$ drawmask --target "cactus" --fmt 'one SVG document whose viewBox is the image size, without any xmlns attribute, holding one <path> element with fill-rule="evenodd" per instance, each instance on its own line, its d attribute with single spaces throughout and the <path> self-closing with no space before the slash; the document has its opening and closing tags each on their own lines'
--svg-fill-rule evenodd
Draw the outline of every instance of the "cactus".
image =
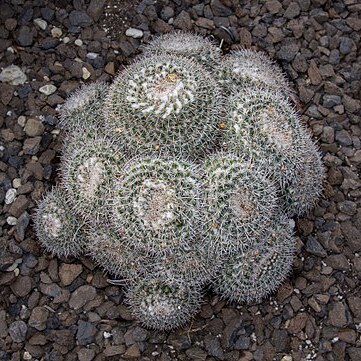
<svg viewBox="0 0 361 361">
<path fill-rule="evenodd" d="M 176 56 L 182 56 L 193 59 L 208 69 L 211 70 L 218 68 L 221 61 L 221 50 L 211 41 L 197 34 L 180 32 L 175 32 L 162 35 L 156 38 L 147 45 L 143 47 L 143 56 L 146 57 L 150 55 L 164 55 L 164 54 Z"/>
<path fill-rule="evenodd" d="M 60 127 L 70 132 L 77 131 L 82 131 L 86 130 L 90 127 L 101 129 L 103 118 L 103 107 L 105 98 L 108 91 L 108 86 L 102 82 L 97 82 L 87 85 L 83 85 L 80 89 L 76 91 L 68 98 L 64 104 L 59 107 Z"/>
<path fill-rule="evenodd" d="M 267 56 L 260 52 L 256 52 L 245 49 L 241 50 L 232 51 L 229 55 L 224 57 L 218 72 L 219 81 L 227 92 L 237 91 L 251 89 L 267 89 L 273 92 L 281 94 L 287 99 L 295 99 L 294 93 L 281 69 Z"/>
<path fill-rule="evenodd" d="M 252 243 L 245 246 L 241 253 L 230 255 L 224 264 L 224 268 L 220 273 L 220 277 L 215 280 L 214 285 L 215 290 L 224 297 L 230 300 L 238 303 L 243 302 L 257 302 L 267 295 L 275 290 L 283 281 L 290 272 L 294 257 L 296 241 L 292 236 L 292 230 L 289 222 L 287 218 L 280 216 L 280 220 L 275 223 L 272 227 L 269 227 L 267 236 L 263 238 L 258 238 Z"/>
<path fill-rule="evenodd" d="M 207 224 L 207 240 L 220 253 L 226 253 L 238 251 L 241 249 L 257 235 L 262 235 L 272 221 L 278 210 L 279 205 L 276 186 L 258 166 L 237 156 L 230 154 L 218 154 L 205 161 L 205 179 L 206 199 L 205 203 Z"/>
<path fill-rule="evenodd" d="M 125 242 L 124 237 L 111 230 L 103 228 L 99 229 L 91 228 L 86 231 L 86 241 L 88 254 L 94 259 L 97 264 L 103 267 L 112 275 L 117 279 L 122 279 L 125 283 L 136 280 L 139 280 L 151 274 L 155 277 L 161 277 L 166 276 L 171 279 L 181 277 L 185 282 L 195 285 L 203 285 L 211 279 L 215 274 L 219 267 L 216 256 L 211 254 L 204 249 L 198 243 L 198 248 L 193 245 L 193 248 L 188 249 L 182 248 L 177 248 L 167 255 L 151 254 L 147 252 L 131 246 Z"/>
<path fill-rule="evenodd" d="M 107 195 L 115 174 L 123 162 L 121 150 L 114 147 L 111 141 L 102 137 L 94 130 L 84 132 L 74 132 L 65 138 L 62 159 L 62 168 L 61 168 L 64 186 L 67 190 L 66 194 L 66 198 L 79 215 L 84 219 L 103 220 L 108 213 L 104 205 Z"/>
<path fill-rule="evenodd" d="M 272 170 L 273 177 L 282 187 L 294 178 L 295 170 L 296 165 L 303 161 L 301 151 L 303 142 L 306 135 L 298 115 L 292 106 L 279 94 L 269 90 L 253 89 L 247 89 L 242 92 L 234 94 L 230 100 L 226 118 L 227 128 L 224 138 L 224 143 L 227 149 L 248 155 L 251 159 L 260 160 Z"/>
<path fill-rule="evenodd" d="M 126 145 L 130 152 L 137 153 L 156 151 L 169 153 L 173 155 L 198 156 L 214 147 L 219 131 L 219 116 L 222 106 L 222 100 L 217 83 L 203 67 L 188 59 L 181 57 L 162 55 L 140 60 L 119 74 L 110 88 L 105 105 L 105 128 L 111 136 L 115 136 L 121 144 Z"/>
<path fill-rule="evenodd" d="M 302 123 L 299 116 L 291 104 L 279 94 L 268 90 L 253 89 L 234 94 L 229 103 L 227 118 L 227 130 L 225 134 L 224 141 L 226 148 L 244 154 L 257 162 L 261 160 L 264 168 L 268 168 L 272 178 L 280 187 L 281 195 L 285 199 L 285 211 L 290 215 L 300 215 L 305 213 L 314 206 L 322 191 L 322 182 L 324 170 L 320 156 L 308 133 Z"/>
<path fill-rule="evenodd" d="M 198 235 L 199 223 L 200 223 L 201 195 L 199 175 L 195 166 L 188 162 L 156 157 L 152 158 L 138 158 L 126 164 L 115 182 L 114 191 L 111 195 L 112 201 L 112 224 L 119 233 L 123 233 L 130 245 L 153 254 L 170 253 L 176 248 L 190 246 Z"/>
<path fill-rule="evenodd" d="M 146 255 L 142 254 L 133 248 L 125 244 L 122 236 L 111 230 L 107 229 L 103 226 L 102 228 L 90 228 L 86 233 L 86 241 L 88 254 L 94 259 L 96 263 L 104 268 L 111 274 L 117 278 L 123 278 L 125 281 L 137 279 L 147 273 L 152 260 Z"/>
<path fill-rule="evenodd" d="M 69 206 L 65 201 L 66 195 L 64 190 L 60 188 L 53 188 L 53 190 L 46 195 L 42 201 L 38 204 L 34 219 L 35 228 L 37 236 L 41 244 L 50 252 L 59 256 L 76 256 L 83 252 L 84 240 L 82 230 L 82 226 L 79 222 Z"/>
<path fill-rule="evenodd" d="M 127 301 L 131 308 L 133 315 L 138 319 L 147 327 L 159 330 L 168 330 L 182 326 L 185 323 L 199 310 L 200 306 L 201 293 L 199 288 L 186 283 L 180 279 L 154 278 L 138 283 L 129 288 L 127 295 Z"/>
<path fill-rule="evenodd" d="M 283 189 L 283 195 L 285 200 L 284 209 L 291 216 L 296 215 L 300 216 L 308 213 L 315 205 L 322 193 L 323 186 L 322 184 L 325 177 L 325 171 L 320 154 L 316 146 L 308 134 L 305 134 L 302 138 L 300 154 L 301 161 L 297 163 L 293 178 Z"/>
<path fill-rule="evenodd" d="M 61 125 L 66 131 L 61 167 L 62 185 L 53 189 L 39 205 L 34 219 L 36 232 L 41 243 L 46 249 L 59 255 L 76 255 L 83 251 L 114 277 L 113 284 L 124 284 L 127 289 L 127 300 L 134 314 L 146 327 L 167 330 L 181 326 L 200 308 L 201 288 L 210 282 L 222 297 L 238 302 L 255 302 L 276 289 L 290 271 L 295 250 L 295 243 L 288 217 L 309 211 L 322 191 L 323 167 L 320 154 L 290 101 L 294 96 L 285 78 L 273 62 L 261 54 L 246 50 L 231 53 L 220 63 L 220 50 L 209 41 L 197 35 L 176 33 L 163 35 L 144 48 L 144 55 L 117 76 L 111 86 L 101 83 L 84 86 L 67 100 L 60 110 Z"/>
</svg>

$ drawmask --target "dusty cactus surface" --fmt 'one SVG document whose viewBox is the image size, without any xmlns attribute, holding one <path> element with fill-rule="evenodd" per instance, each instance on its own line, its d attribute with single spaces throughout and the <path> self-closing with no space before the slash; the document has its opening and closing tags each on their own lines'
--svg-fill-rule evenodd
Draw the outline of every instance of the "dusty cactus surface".
<svg viewBox="0 0 361 361">
<path fill-rule="evenodd" d="M 248 50 L 235 51 L 221 59 L 220 48 L 200 35 L 177 32 L 159 37 L 144 48 L 144 53 L 129 67 L 119 72 L 112 84 L 96 83 L 84 86 L 74 93 L 60 108 L 61 125 L 65 134 L 61 167 L 62 181 L 39 204 L 34 221 L 39 241 L 48 250 L 60 256 L 88 254 L 109 273 L 112 283 L 124 285 L 132 313 L 147 327 L 166 330 L 176 328 L 187 322 L 200 309 L 203 287 L 210 284 L 220 296 L 236 302 L 256 302 L 277 289 L 291 271 L 296 245 L 292 217 L 301 215 L 312 209 L 322 191 L 324 171 L 320 155 L 294 105 L 296 96 L 278 66 L 263 54 Z"/>
</svg>

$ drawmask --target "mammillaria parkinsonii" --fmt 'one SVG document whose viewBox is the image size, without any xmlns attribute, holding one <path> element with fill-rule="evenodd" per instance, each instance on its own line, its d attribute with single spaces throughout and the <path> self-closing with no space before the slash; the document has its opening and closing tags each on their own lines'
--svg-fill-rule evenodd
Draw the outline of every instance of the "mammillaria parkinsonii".
<svg viewBox="0 0 361 361">
<path fill-rule="evenodd" d="M 236 302 L 250 302 L 257 301 L 277 288 L 290 271 L 296 247 L 291 217 L 303 214 L 312 208 L 321 192 L 324 171 L 320 155 L 293 104 L 294 96 L 281 70 L 263 54 L 248 50 L 237 50 L 221 60 L 220 51 L 214 44 L 198 35 L 178 32 L 161 36 L 143 48 L 145 53 L 116 77 L 112 85 L 97 83 L 84 86 L 66 101 L 60 110 L 61 124 L 66 134 L 62 163 L 62 183 L 49 193 L 39 205 L 34 219 L 38 236 L 45 248 L 58 255 L 77 255 L 83 251 L 127 287 L 127 300 L 135 316 L 148 327 L 165 330 L 181 326 L 199 310 L 203 286 L 210 283 L 221 296 Z"/>
</svg>

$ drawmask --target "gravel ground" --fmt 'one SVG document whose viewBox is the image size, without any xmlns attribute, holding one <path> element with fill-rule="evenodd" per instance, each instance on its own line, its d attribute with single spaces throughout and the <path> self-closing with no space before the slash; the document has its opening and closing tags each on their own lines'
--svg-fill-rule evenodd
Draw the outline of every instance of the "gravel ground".
<svg viewBox="0 0 361 361">
<path fill-rule="evenodd" d="M 360 182 L 361 148 L 360 135 L 361 59 L 360 52 L 361 4 L 359 0 L 206 0 L 110 1 L 98 0 L 50 1 L 0 0 L 0 67 L 7 70 L 0 74 L 0 225 L 0 360 L 147 360 L 225 360 L 229 361 L 268 360 L 296 361 L 300 360 L 361 361 L 361 235 Z M 156 34 L 168 32 L 174 29 L 192 30 L 223 42 L 223 50 L 241 46 L 265 51 L 282 66 L 299 95 L 301 112 L 319 143 L 328 172 L 324 195 L 313 212 L 307 217 L 297 219 L 298 250 L 293 273 L 277 293 L 260 303 L 249 306 L 227 304 L 209 291 L 200 313 L 186 328 L 167 333 L 146 330 L 134 321 L 123 303 L 123 289 L 108 284 L 104 275 L 88 258 L 60 259 L 44 253 L 34 238 L 31 218 L 36 202 L 57 180 L 61 136 L 58 132 L 55 108 L 80 84 L 100 79 L 108 81 L 138 53 L 139 46 Z M 126 37 L 125 32 L 129 26 L 143 31 L 142 38 Z"/>
</svg>

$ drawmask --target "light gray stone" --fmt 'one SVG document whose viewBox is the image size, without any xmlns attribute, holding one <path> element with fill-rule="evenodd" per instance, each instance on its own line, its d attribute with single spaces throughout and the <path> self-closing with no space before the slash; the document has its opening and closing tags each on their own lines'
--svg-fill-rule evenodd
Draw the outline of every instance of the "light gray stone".
<svg viewBox="0 0 361 361">
<path fill-rule="evenodd" d="M 138 29 L 132 28 L 128 28 L 130 29 L 127 29 L 125 34 L 127 35 L 125 36 L 131 37 L 136 39 L 144 37 L 143 36 L 143 31 Z"/>
<path fill-rule="evenodd" d="M 49 95 L 53 94 L 57 89 L 57 87 L 52 84 L 47 84 L 39 88 L 39 91 L 44 94 L 48 96 Z"/>
<path fill-rule="evenodd" d="M 19 85 L 23 84 L 27 81 L 27 77 L 21 69 L 21 68 L 15 65 L 10 65 L 2 70 L 0 74 L 0 81 L 8 83 L 12 85 Z"/>
</svg>

